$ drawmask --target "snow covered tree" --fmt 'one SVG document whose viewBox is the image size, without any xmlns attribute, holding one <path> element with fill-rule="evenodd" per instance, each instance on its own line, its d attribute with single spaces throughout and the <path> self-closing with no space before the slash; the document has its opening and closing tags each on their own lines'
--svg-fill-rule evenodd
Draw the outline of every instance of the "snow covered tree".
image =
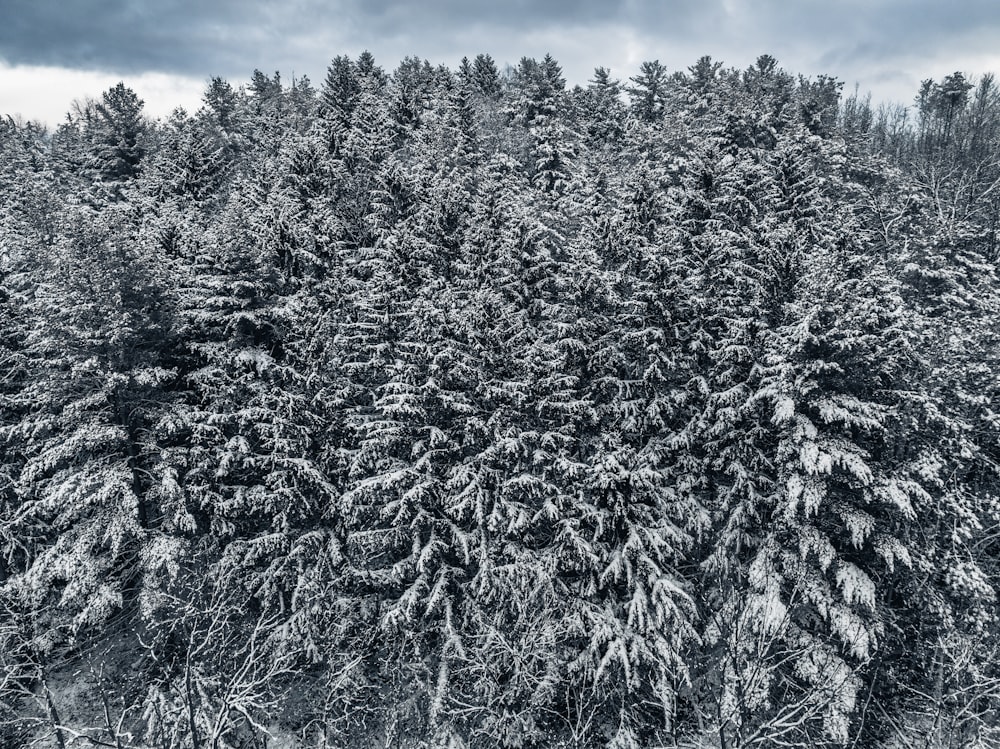
<svg viewBox="0 0 1000 749">
<path fill-rule="evenodd" d="M 595 69 L 594 77 L 586 89 L 576 96 L 581 121 L 578 127 L 585 136 L 585 141 L 590 148 L 599 149 L 603 147 L 612 150 L 618 147 L 623 136 L 626 108 L 621 99 L 622 90 L 620 82 L 612 79 L 608 70 L 602 67 Z"/>
<path fill-rule="evenodd" d="M 490 55 L 481 53 L 477 55 L 473 62 L 472 69 L 472 78 L 477 91 L 488 98 L 499 98 L 502 88 L 500 76 L 494 60 Z"/>
<path fill-rule="evenodd" d="M 118 196 L 119 184 L 137 177 L 146 150 L 144 140 L 146 125 L 142 110 L 144 102 L 129 88 L 120 83 L 102 94 L 101 101 L 94 106 L 97 116 L 92 136 L 90 166 L 96 178 L 109 186 L 113 196 Z"/>
<path fill-rule="evenodd" d="M 655 122 L 663 116 L 667 106 L 668 86 L 668 72 L 665 66 L 657 60 L 643 62 L 640 67 L 640 74 L 630 79 L 634 85 L 630 86 L 626 89 L 630 96 L 633 110 L 639 118 L 648 122 Z"/>
<path fill-rule="evenodd" d="M 129 620 L 165 568 L 174 564 L 181 549 L 179 538 L 191 529 L 187 508 L 172 488 L 176 482 L 163 450 L 170 444 L 169 409 L 173 396 L 171 304 L 168 283 L 137 238 L 136 217 L 127 206 L 107 207 L 100 214 L 83 205 L 65 208 L 50 246 L 39 248 L 33 260 L 43 271 L 25 308 L 32 324 L 23 349 L 29 380 L 13 401 L 21 403 L 19 421 L 5 427 L 5 444 L 16 446 L 24 461 L 15 484 L 17 502 L 3 518 L 4 533 L 18 538 L 23 551 L 23 565 L 4 582 L 3 595 L 12 607 L 33 613 L 24 621 L 35 652 L 47 655 L 95 632 L 113 635 L 117 628 L 106 629 L 113 618 Z"/>
<path fill-rule="evenodd" d="M 915 518 L 914 504 L 923 493 L 919 480 L 890 459 L 895 430 L 891 418 L 901 402 L 907 347 L 899 314 L 899 294 L 883 266 L 871 265 L 866 231 L 840 171 L 838 153 L 787 122 L 759 139 L 735 123 L 752 119 L 737 109 L 714 144 L 710 138 L 689 171 L 686 242 L 706 358 L 704 413 L 692 422 L 689 443 L 704 460 L 705 487 L 715 518 L 700 595 L 706 614 L 704 645 L 708 660 L 700 688 L 711 695 L 711 712 L 723 742 L 740 745 L 783 740 L 847 742 L 866 664 L 875 656 L 886 617 L 876 592 L 888 573 L 904 576 L 914 557 L 907 543 Z M 699 285 L 707 281 L 712 297 L 699 299 Z"/>
</svg>

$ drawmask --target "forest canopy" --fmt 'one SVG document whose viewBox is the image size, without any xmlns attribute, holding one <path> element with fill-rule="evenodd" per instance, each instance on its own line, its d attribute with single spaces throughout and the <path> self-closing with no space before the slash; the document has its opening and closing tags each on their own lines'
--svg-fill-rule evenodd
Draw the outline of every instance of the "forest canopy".
<svg viewBox="0 0 1000 749">
<path fill-rule="evenodd" d="M 911 107 L 874 106 L 830 76 L 796 77 L 766 54 L 744 71 L 704 58 L 680 72 L 651 60 L 625 82 L 600 67 L 585 86 L 568 87 L 556 59 L 526 59 L 503 71 L 484 53 L 452 70 L 408 57 L 389 73 L 367 54 L 334 57 L 322 84 L 256 71 L 245 85 L 212 78 L 200 109 L 153 122 L 125 83 L 78 105 L 54 131 L 7 117 L 0 127 L 0 745 L 182 749 L 254 747 L 719 747 L 1000 747 L 1000 378 L 1000 90 L 992 75 L 924 81 Z"/>
</svg>

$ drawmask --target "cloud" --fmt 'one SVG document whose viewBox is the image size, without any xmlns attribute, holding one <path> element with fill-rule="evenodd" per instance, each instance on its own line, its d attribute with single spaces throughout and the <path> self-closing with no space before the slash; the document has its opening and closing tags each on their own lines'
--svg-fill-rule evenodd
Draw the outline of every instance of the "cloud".
<svg viewBox="0 0 1000 749">
<path fill-rule="evenodd" d="M 485 2 L 473 0 L 425 0 L 419 3 L 378 0 L 343 0 L 333 3 L 316 0 L 295 0 L 281 3 L 233 0 L 94 0 L 85 3 L 48 0 L 5 0 L 5 23 L 0 26 L 0 57 L 11 65 L 51 66 L 135 74 L 154 72 L 193 75 L 245 76 L 254 68 L 322 68 L 334 54 L 356 48 L 379 47 L 395 52 L 393 58 L 406 54 L 449 59 L 483 51 L 512 49 L 524 39 L 548 38 L 558 47 L 573 46 L 574 37 L 606 31 L 639 30 L 654 34 L 661 43 L 708 35 L 726 15 L 723 0 L 677 0 L 668 3 L 637 0 L 515 0 Z M 457 50 L 456 42 L 482 46 Z"/>
<path fill-rule="evenodd" d="M 62 122 L 76 100 L 99 99 L 102 93 L 123 79 L 115 74 L 41 66 L 7 66 L 0 63 L 0 80 L 4 81 L 0 94 L 0 116 L 11 115 L 41 122 L 52 128 Z M 163 118 L 178 106 L 194 113 L 201 105 L 201 97 L 207 86 L 207 80 L 160 73 L 144 73 L 129 77 L 127 83 L 145 101 L 144 112 L 154 118 Z"/>
<path fill-rule="evenodd" d="M 599 64 L 623 79 L 635 73 L 641 60 L 658 59 L 671 69 L 684 69 L 705 54 L 735 67 L 746 67 L 761 53 L 773 54 L 788 70 L 809 75 L 829 73 L 882 97 L 910 101 L 920 79 L 959 69 L 985 73 L 1000 33 L 1000 4 L 993 0 L 965 0 L 960 8 L 935 0 L 561 0 L 424 0 L 420 3 L 395 0 L 211 0 L 87 0 L 5 0 L 0 32 L 0 60 L 11 70 L 46 68 L 104 73 L 126 79 L 157 74 L 202 83 L 215 74 L 237 81 L 247 80 L 254 69 L 310 76 L 318 84 L 332 56 L 371 50 L 388 70 L 407 54 L 455 66 L 462 56 L 488 52 L 501 64 L 550 52 L 559 60 L 570 83 L 585 83 Z M 7 75 L 0 91 L 0 111 L 10 111 Z"/>
</svg>

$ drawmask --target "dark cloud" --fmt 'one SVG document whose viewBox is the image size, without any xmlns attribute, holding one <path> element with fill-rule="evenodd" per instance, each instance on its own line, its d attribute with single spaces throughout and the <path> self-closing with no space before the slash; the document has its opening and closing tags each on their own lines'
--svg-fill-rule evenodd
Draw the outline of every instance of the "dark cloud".
<svg viewBox="0 0 1000 749">
<path fill-rule="evenodd" d="M 373 30 L 393 33 L 425 31 L 429 23 L 439 28 L 442 23 L 452 27 L 485 25 L 500 29 L 515 29 L 527 23 L 545 24 L 554 23 L 600 23 L 612 20 L 622 12 L 624 3 L 592 0 L 550 0 L 546 2 L 527 0 L 509 0 L 502 2 L 476 4 L 467 0 L 438 0 L 434 2 L 402 3 L 389 0 L 370 0 L 342 3 L 343 7 L 357 17 L 364 17 Z"/>
<path fill-rule="evenodd" d="M 828 37 L 818 37 L 820 53 L 816 56 L 818 61 L 835 69 L 844 66 L 877 65 L 888 61 L 917 60 L 948 54 L 958 57 L 973 52 L 987 52 L 994 48 L 1000 26 L 1000 5 L 993 1 L 964 3 L 960 13 L 943 3 L 918 0 L 914 2 L 886 2 L 863 11 L 853 18 L 836 24 L 836 18 L 820 18 L 824 28 L 832 29 Z"/>
<path fill-rule="evenodd" d="M 12 64 L 42 65 L 127 73 L 159 72 L 201 75 L 207 67 L 234 72 L 248 52 L 268 38 L 268 28 L 262 25 L 262 8 L 235 0 L 212 0 L 203 4 L 193 0 L 158 0 L 154 2 L 135 2 L 127 0 L 99 0 L 95 2 L 55 2 L 51 0 L 3 0 L 4 23 L 0 23 L 0 57 Z"/>
<path fill-rule="evenodd" d="M 158 72 L 205 79 L 212 74 L 245 79 L 254 68 L 321 75 L 332 55 L 371 49 L 388 68 L 407 53 L 453 64 L 459 57 L 488 51 L 502 63 L 551 51 L 562 63 L 569 79 L 584 82 L 595 65 L 609 65 L 627 76 L 642 59 L 658 58 L 673 67 L 687 67 L 703 53 L 741 67 L 767 51 L 793 70 L 808 73 L 829 72 L 846 80 L 881 77 L 888 70 L 908 69 L 929 58 L 992 51 L 1000 26 L 1000 4 L 993 0 L 967 0 L 958 7 L 935 0 L 627 0 L 428 0 L 416 2 L 393 0 L 288 0 L 280 3 L 249 0 L 0 0 L 0 59 L 12 65 L 42 65 L 113 72 L 125 75 Z"/>
<path fill-rule="evenodd" d="M 0 23 L 0 57 L 10 64 L 42 65 L 129 73 L 160 72 L 190 75 L 243 75 L 257 65 L 269 68 L 282 64 L 321 65 L 341 50 L 335 46 L 386 47 L 389 41 L 403 54 L 446 57 L 512 47 L 525 39 L 614 25 L 654 31 L 665 39 L 705 32 L 722 14 L 721 0 L 685 0 L 669 3 L 622 0 L 512 0 L 485 2 L 470 0 L 425 0 L 419 3 L 384 0 L 343 0 L 335 3 L 306 0 L 278 4 L 240 0 L 160 0 L 156 1 L 98 0 L 84 3 L 47 0 L 3 0 L 4 23 Z M 455 40 L 484 44 L 483 49 L 454 49 Z M 315 53 L 323 56 L 322 63 L 310 57 Z"/>
</svg>

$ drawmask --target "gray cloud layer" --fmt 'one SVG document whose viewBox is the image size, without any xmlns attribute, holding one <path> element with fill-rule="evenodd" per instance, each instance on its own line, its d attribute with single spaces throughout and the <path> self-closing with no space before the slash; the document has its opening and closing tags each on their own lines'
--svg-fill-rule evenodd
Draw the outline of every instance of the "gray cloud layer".
<svg viewBox="0 0 1000 749">
<path fill-rule="evenodd" d="M 432 50 L 454 56 L 447 42 L 456 38 L 479 37 L 483 43 L 503 46 L 521 34 L 600 27 L 609 24 L 628 24 L 657 29 L 669 35 L 692 29 L 718 1 L 686 0 L 665 5 L 624 0 L 512 0 L 485 3 L 466 0 L 427 0 L 403 3 L 386 0 L 298 1 L 279 3 L 232 0 L 100 0 L 85 2 L 42 0 L 2 0 L 4 23 L 0 24 L 0 56 L 9 63 L 134 72 L 152 71 L 184 74 L 241 73 L 263 56 L 295 60 L 326 42 L 375 46 L 388 38 L 427 57 Z M 330 56 L 342 50 L 330 49 Z"/>
<path fill-rule="evenodd" d="M 245 79 L 254 68 L 321 75 L 332 55 L 372 49 L 389 68 L 406 53 L 451 63 L 463 55 L 489 51 L 501 62 L 551 51 L 563 64 L 571 80 L 584 81 L 595 65 L 608 65 L 627 76 L 639 58 L 658 58 L 677 68 L 688 65 L 705 53 L 731 64 L 744 64 L 766 51 L 794 70 L 809 73 L 828 72 L 846 79 L 890 79 L 907 71 L 919 78 L 921 60 L 991 54 L 1000 31 L 1000 4 L 993 0 L 965 0 L 959 9 L 937 0 L 761 0 L 493 0 L 423 0 L 414 3 L 385 0 L 292 0 L 280 3 L 243 0 L 0 0 L 0 58 L 10 64 L 45 65 L 131 74 L 159 72 L 206 78 L 212 74 Z"/>
</svg>

